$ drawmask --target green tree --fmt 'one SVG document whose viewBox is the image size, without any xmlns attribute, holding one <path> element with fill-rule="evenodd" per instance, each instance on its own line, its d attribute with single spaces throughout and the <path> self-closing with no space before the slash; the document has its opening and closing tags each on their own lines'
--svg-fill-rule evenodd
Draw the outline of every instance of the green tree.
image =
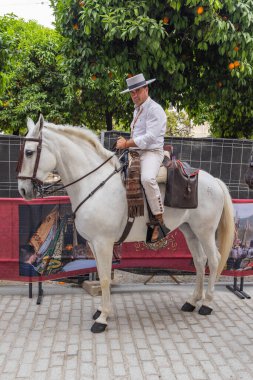
<svg viewBox="0 0 253 380">
<path fill-rule="evenodd" d="M 147 0 L 103 0 L 50 0 L 55 12 L 57 29 L 65 39 L 64 49 L 66 77 L 66 88 L 69 99 L 75 102 L 76 94 L 90 124 L 95 120 L 122 120 L 127 126 L 131 115 L 131 103 L 126 96 L 119 96 L 119 91 L 124 88 L 127 75 L 143 72 L 147 78 L 157 77 L 158 83 L 152 87 L 152 96 L 165 106 L 167 101 L 182 109 L 186 109 L 190 117 L 210 119 L 214 135 L 226 137 L 249 137 L 252 133 L 253 118 L 252 109 L 253 17 L 253 0 Z"/>
<path fill-rule="evenodd" d="M 64 90 L 63 75 L 61 72 L 61 48 L 62 38 L 56 31 L 40 26 L 35 22 L 26 22 L 21 19 L 17 19 L 14 15 L 6 16 L 0 18 L 0 39 L 4 41 L 5 49 L 1 56 L 0 76 L 5 79 L 2 82 L 0 96 L 0 129 L 8 133 L 18 134 L 26 132 L 26 120 L 27 116 L 37 119 L 38 113 L 42 112 L 47 119 L 53 122 L 61 122 L 71 119 L 71 111 L 64 96 Z"/>
<path fill-rule="evenodd" d="M 9 53 L 9 46 L 10 44 L 8 36 L 6 32 L 7 20 L 3 19 L 3 21 L 0 25 L 0 95 L 2 94 L 5 88 L 6 84 L 6 76 L 5 72 L 8 67 L 10 63 L 10 59 L 11 55 Z"/>
<path fill-rule="evenodd" d="M 167 111 L 166 112 L 168 124 L 167 134 L 168 136 L 181 137 L 190 137 L 192 134 L 192 124 L 186 112 L 182 110 L 178 112 L 175 109 L 169 108 L 165 110 Z"/>
</svg>

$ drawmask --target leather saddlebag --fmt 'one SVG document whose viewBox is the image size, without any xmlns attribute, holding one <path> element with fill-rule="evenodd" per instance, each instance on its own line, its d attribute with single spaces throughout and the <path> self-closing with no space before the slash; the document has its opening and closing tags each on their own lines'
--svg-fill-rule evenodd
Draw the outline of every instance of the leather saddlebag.
<svg viewBox="0 0 253 380">
<path fill-rule="evenodd" d="M 164 205 L 168 207 L 187 209 L 197 208 L 198 204 L 198 175 L 199 169 L 191 168 L 189 164 L 178 161 L 173 160 L 171 164 L 168 168 L 166 190 L 165 194 Z"/>
</svg>

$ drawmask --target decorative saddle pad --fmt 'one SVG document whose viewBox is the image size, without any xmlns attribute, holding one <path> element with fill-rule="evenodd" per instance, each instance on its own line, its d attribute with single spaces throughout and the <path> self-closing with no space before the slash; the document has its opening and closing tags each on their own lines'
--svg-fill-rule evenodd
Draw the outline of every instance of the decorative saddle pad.
<svg viewBox="0 0 253 380">
<path fill-rule="evenodd" d="M 126 180 L 126 190 L 128 206 L 128 216 L 133 218 L 139 216 L 144 216 L 144 198 L 141 183 L 140 162 L 140 158 L 138 152 L 129 152 L 130 157 L 129 161 L 128 174 Z"/>
</svg>

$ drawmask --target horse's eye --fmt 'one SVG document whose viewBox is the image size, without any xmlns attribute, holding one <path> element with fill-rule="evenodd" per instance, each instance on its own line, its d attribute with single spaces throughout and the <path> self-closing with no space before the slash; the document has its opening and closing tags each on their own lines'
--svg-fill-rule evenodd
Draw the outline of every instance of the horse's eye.
<svg viewBox="0 0 253 380">
<path fill-rule="evenodd" d="M 34 152 L 31 150 L 26 150 L 25 153 L 26 157 L 31 157 L 32 156 Z"/>
</svg>

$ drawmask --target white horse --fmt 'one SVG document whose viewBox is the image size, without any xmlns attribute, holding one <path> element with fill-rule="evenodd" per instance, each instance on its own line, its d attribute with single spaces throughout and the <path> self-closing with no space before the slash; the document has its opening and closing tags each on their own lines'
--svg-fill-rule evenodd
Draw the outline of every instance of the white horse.
<svg viewBox="0 0 253 380">
<path fill-rule="evenodd" d="M 119 160 L 114 156 L 110 159 L 112 152 L 106 150 L 92 132 L 84 128 L 56 125 L 46 122 L 41 115 L 36 125 L 29 119 L 27 124 L 29 130 L 23 146 L 23 155 L 19 161 L 19 167 L 18 186 L 21 196 L 28 200 L 36 196 L 35 185 L 44 181 L 52 170 L 56 168 L 64 184 L 75 183 L 67 188 L 73 211 L 77 208 L 75 221 L 78 232 L 88 241 L 95 257 L 102 290 L 102 301 L 101 305 L 94 315 L 95 322 L 91 328 L 91 332 L 101 332 L 105 330 L 110 309 L 110 286 L 113 245 L 121 236 L 127 221 L 127 207 L 126 191 L 120 174 L 117 170 L 120 166 Z M 165 221 L 168 228 L 172 231 L 179 227 L 184 235 L 193 258 L 196 269 L 196 285 L 193 294 L 182 307 L 182 311 L 193 311 L 199 300 L 202 304 L 198 312 L 203 315 L 210 314 L 216 276 L 220 274 L 227 260 L 234 238 L 233 206 L 228 190 L 224 183 L 201 170 L 199 174 L 198 197 L 198 207 L 194 209 L 187 209 L 165 208 Z M 136 218 L 126 241 L 144 241 L 146 236 L 148 214 L 145 208 L 145 216 Z M 206 294 L 204 290 L 204 283 L 205 267 L 208 260 L 210 274 Z M 91 175 L 75 182 L 79 178 L 91 171 Z M 112 176 L 102 187 L 98 186 L 109 176 Z M 90 195 L 96 187 L 100 187 L 91 197 Z M 216 230 L 218 238 L 218 248 L 215 239 Z M 161 189 L 164 196 L 164 184 Z M 99 166 L 98 171 L 93 170 Z"/>
</svg>

